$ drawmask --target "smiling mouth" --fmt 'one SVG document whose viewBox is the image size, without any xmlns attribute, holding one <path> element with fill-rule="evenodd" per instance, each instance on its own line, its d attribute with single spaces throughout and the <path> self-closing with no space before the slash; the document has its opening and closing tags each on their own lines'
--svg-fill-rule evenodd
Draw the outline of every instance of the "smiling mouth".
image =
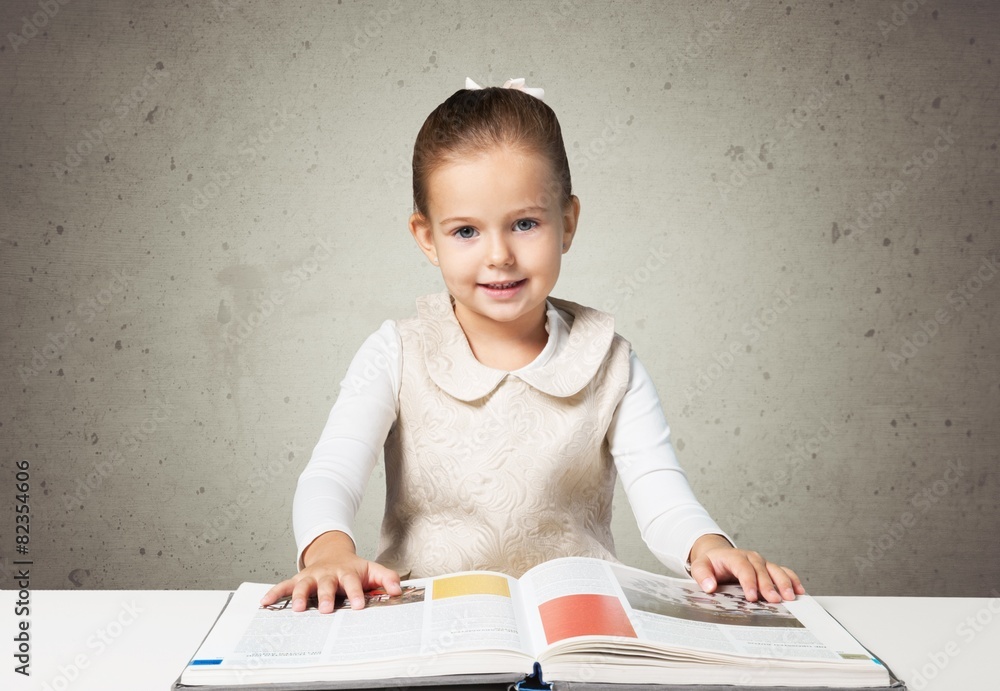
<svg viewBox="0 0 1000 691">
<path fill-rule="evenodd" d="M 511 281 L 500 283 L 487 283 L 479 284 L 488 288 L 496 290 L 508 289 L 516 286 L 523 282 L 523 281 L 527 279 L 523 279 L 516 281 Z"/>
</svg>

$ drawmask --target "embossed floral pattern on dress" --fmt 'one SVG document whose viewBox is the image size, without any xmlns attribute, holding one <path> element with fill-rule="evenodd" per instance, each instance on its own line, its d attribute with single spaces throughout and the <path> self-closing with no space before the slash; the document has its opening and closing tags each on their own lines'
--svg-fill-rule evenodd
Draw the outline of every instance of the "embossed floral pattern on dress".
<svg viewBox="0 0 1000 691">
<path fill-rule="evenodd" d="M 444 291 L 417 299 L 417 316 L 397 321 L 403 349 L 398 418 L 386 440 L 386 511 L 376 561 L 412 578 L 473 569 L 495 570 L 518 576 L 533 565 L 558 556 L 582 555 L 615 560 L 610 518 L 616 470 L 605 437 L 616 408 L 627 391 L 630 344 L 615 332 L 612 315 L 551 296 L 548 302 L 572 316 L 569 336 L 544 364 L 512 373 L 482 365 L 475 357 L 454 314 L 451 295 Z"/>
</svg>

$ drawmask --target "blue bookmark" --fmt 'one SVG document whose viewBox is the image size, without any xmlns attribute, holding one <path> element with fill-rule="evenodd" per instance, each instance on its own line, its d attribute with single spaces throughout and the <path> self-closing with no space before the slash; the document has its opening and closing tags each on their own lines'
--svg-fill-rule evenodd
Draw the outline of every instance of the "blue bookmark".
<svg viewBox="0 0 1000 691">
<path fill-rule="evenodd" d="M 514 685 L 513 688 L 516 691 L 551 691 L 552 687 L 551 683 L 544 682 L 542 678 L 542 671 L 539 663 L 535 661 L 532 674 Z"/>
</svg>

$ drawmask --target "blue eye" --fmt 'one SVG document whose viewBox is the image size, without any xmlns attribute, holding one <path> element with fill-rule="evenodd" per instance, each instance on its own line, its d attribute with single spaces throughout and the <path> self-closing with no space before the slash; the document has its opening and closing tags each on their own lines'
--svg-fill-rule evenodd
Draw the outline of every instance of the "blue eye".
<svg viewBox="0 0 1000 691">
<path fill-rule="evenodd" d="M 530 219 L 521 219 L 516 222 L 515 226 L 520 230 L 524 231 L 531 230 L 539 224 L 535 221 Z M 528 223 L 533 224 L 529 227 L 525 228 L 518 225 L 522 223 Z"/>
<path fill-rule="evenodd" d="M 467 226 L 457 229 L 453 234 L 463 239 L 470 239 L 475 236 L 476 231 L 472 228 Z"/>
</svg>

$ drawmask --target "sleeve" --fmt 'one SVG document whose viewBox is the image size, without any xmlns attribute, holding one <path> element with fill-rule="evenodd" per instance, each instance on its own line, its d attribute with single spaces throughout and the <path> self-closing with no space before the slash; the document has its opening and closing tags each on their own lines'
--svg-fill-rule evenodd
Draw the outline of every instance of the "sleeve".
<svg viewBox="0 0 1000 691">
<path fill-rule="evenodd" d="M 665 565 L 678 573 L 686 573 L 685 563 L 695 541 L 704 534 L 720 534 L 735 546 L 734 541 L 724 533 L 696 498 L 679 463 L 669 438 L 670 430 L 652 380 L 635 353 L 630 351 L 630 374 L 628 388 L 613 417 L 608 432 L 609 447 L 643 539 L 653 554 Z"/>
<path fill-rule="evenodd" d="M 394 321 L 386 320 L 379 329 L 367 338 L 355 355 L 340 386 L 340 392 L 309 461 L 299 477 L 293 501 L 293 529 L 297 546 L 296 570 L 304 568 L 302 553 L 315 538 L 327 531 L 341 530 L 354 540 L 353 523 L 368 481 L 390 430 L 398 415 L 398 397 L 401 373 L 401 341 Z"/>
</svg>

